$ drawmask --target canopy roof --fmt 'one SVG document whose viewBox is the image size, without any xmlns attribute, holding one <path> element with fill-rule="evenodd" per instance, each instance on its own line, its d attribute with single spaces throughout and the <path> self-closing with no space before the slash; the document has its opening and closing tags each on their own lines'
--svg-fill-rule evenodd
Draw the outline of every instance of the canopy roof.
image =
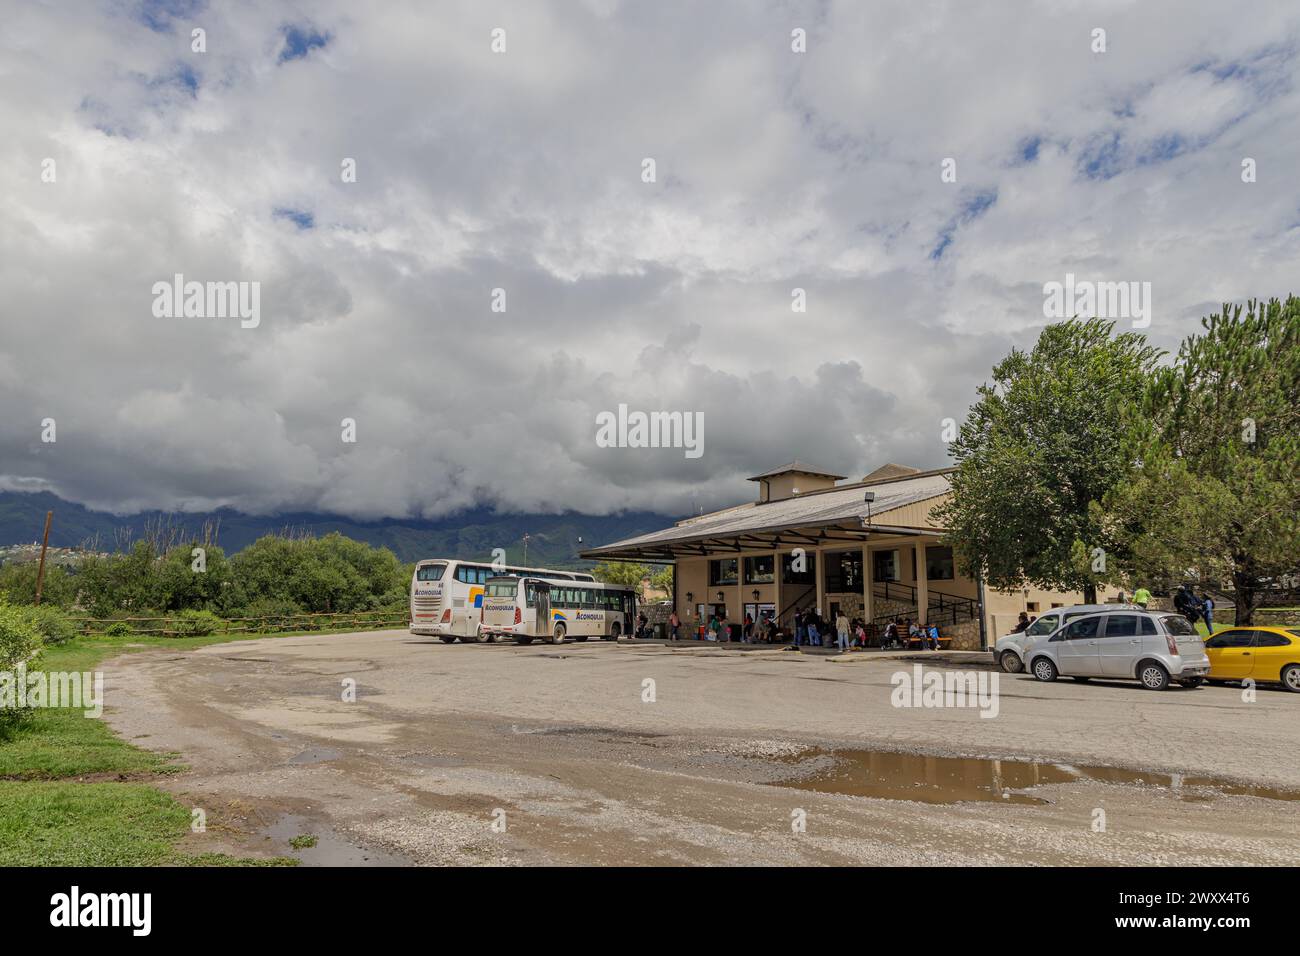
<svg viewBox="0 0 1300 956">
<path fill-rule="evenodd" d="M 664 561 L 731 551 L 859 542 L 874 534 L 909 535 L 933 534 L 937 528 L 890 524 L 889 513 L 910 504 L 946 495 L 950 491 L 949 468 L 900 478 L 863 482 L 804 494 L 778 501 L 750 503 L 682 521 L 669 528 L 580 552 L 583 558 Z M 869 503 L 864 500 L 865 491 L 874 492 L 875 500 Z"/>
</svg>

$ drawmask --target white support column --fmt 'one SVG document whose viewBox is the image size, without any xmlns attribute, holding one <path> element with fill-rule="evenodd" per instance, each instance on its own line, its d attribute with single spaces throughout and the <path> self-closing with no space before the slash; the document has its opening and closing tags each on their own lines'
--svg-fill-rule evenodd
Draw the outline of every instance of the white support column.
<svg viewBox="0 0 1300 956">
<path fill-rule="evenodd" d="M 869 627 L 874 617 L 873 570 L 871 563 L 871 554 L 868 545 L 864 542 L 862 549 L 863 577 L 863 597 L 864 625 Z"/>
<path fill-rule="evenodd" d="M 926 563 L 926 544 L 918 539 L 913 546 L 915 550 L 916 566 L 917 618 L 919 624 L 923 625 L 927 624 L 928 600 L 928 571 Z"/>
<path fill-rule="evenodd" d="M 782 560 L 781 553 L 778 549 L 773 556 L 774 577 L 773 578 L 773 598 L 775 619 L 779 622 L 782 609 L 781 604 L 782 578 Z"/>
<path fill-rule="evenodd" d="M 824 553 L 822 547 L 816 547 L 815 552 L 815 591 L 816 609 L 819 614 L 825 614 L 825 576 Z"/>
</svg>

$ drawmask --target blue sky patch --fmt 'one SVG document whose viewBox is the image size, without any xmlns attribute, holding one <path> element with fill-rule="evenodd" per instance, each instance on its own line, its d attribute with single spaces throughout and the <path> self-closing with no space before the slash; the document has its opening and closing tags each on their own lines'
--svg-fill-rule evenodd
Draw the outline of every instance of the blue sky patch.
<svg viewBox="0 0 1300 956">
<path fill-rule="evenodd" d="M 314 229 L 314 216 L 311 212 L 290 207 L 278 207 L 273 210 L 273 218 L 291 221 L 301 230 Z"/>
<path fill-rule="evenodd" d="M 277 62 L 281 63 L 306 57 L 312 49 L 323 48 L 332 40 L 332 34 L 319 31 L 312 27 L 304 25 L 290 25 L 283 28 L 284 44 Z"/>
<path fill-rule="evenodd" d="M 172 33 L 173 20 L 191 18 L 205 7 L 205 0 L 139 0 L 133 11 L 133 18 L 156 33 Z"/>
</svg>

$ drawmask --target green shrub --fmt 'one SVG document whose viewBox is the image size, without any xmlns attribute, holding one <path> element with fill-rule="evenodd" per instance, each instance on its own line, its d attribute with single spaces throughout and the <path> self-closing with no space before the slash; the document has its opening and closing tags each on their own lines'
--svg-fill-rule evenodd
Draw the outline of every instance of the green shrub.
<svg viewBox="0 0 1300 956">
<path fill-rule="evenodd" d="M 41 643 L 41 636 L 21 609 L 5 603 L 0 603 L 0 672 L 11 686 L 16 680 L 14 673 L 19 664 L 26 663 L 29 668 L 36 665 L 36 659 Z M 10 705 L 9 700 L 0 705 L 0 738 L 4 737 L 12 724 L 28 716 L 31 710 Z"/>
<path fill-rule="evenodd" d="M 55 607 L 43 605 L 37 606 L 30 606 L 21 609 L 22 613 L 40 635 L 44 644 L 49 647 L 66 643 L 77 637 L 79 632 L 66 613 Z"/>
<path fill-rule="evenodd" d="M 129 636 L 131 633 L 130 625 L 123 621 L 115 621 L 106 628 L 103 633 L 108 636 L 117 637 Z"/>
<path fill-rule="evenodd" d="M 221 618 L 209 611 L 188 610 L 180 613 L 175 619 L 178 636 L 204 636 L 211 635 L 222 627 L 223 623 Z"/>
</svg>

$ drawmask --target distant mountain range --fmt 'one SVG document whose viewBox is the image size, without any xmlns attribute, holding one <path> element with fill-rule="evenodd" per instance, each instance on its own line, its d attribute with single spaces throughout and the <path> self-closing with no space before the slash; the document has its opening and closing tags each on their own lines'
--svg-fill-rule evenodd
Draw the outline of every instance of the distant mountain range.
<svg viewBox="0 0 1300 956">
<path fill-rule="evenodd" d="M 577 551 L 663 528 L 678 518 L 652 512 L 631 512 L 603 517 L 568 512 L 561 514 L 501 514 L 486 508 L 468 510 L 446 518 L 431 520 L 391 519 L 368 523 L 336 515 L 313 513 L 289 513 L 271 516 L 247 515 L 227 508 L 209 513 L 172 513 L 156 511 L 120 516 L 87 508 L 49 493 L 0 492 L 0 546 L 39 543 L 47 510 L 54 510 L 50 546 L 75 547 L 87 543 L 101 551 L 113 551 L 128 529 L 134 538 L 142 535 L 148 525 L 168 522 L 201 535 L 205 522 L 219 522 L 217 543 L 230 555 L 264 535 L 288 530 L 320 536 L 335 531 L 357 540 L 388 547 L 404 562 L 435 556 L 490 559 L 494 548 L 505 548 L 510 562 L 524 562 L 524 534 L 528 534 L 527 563 L 532 566 L 575 567 L 587 564 L 577 557 Z"/>
</svg>

